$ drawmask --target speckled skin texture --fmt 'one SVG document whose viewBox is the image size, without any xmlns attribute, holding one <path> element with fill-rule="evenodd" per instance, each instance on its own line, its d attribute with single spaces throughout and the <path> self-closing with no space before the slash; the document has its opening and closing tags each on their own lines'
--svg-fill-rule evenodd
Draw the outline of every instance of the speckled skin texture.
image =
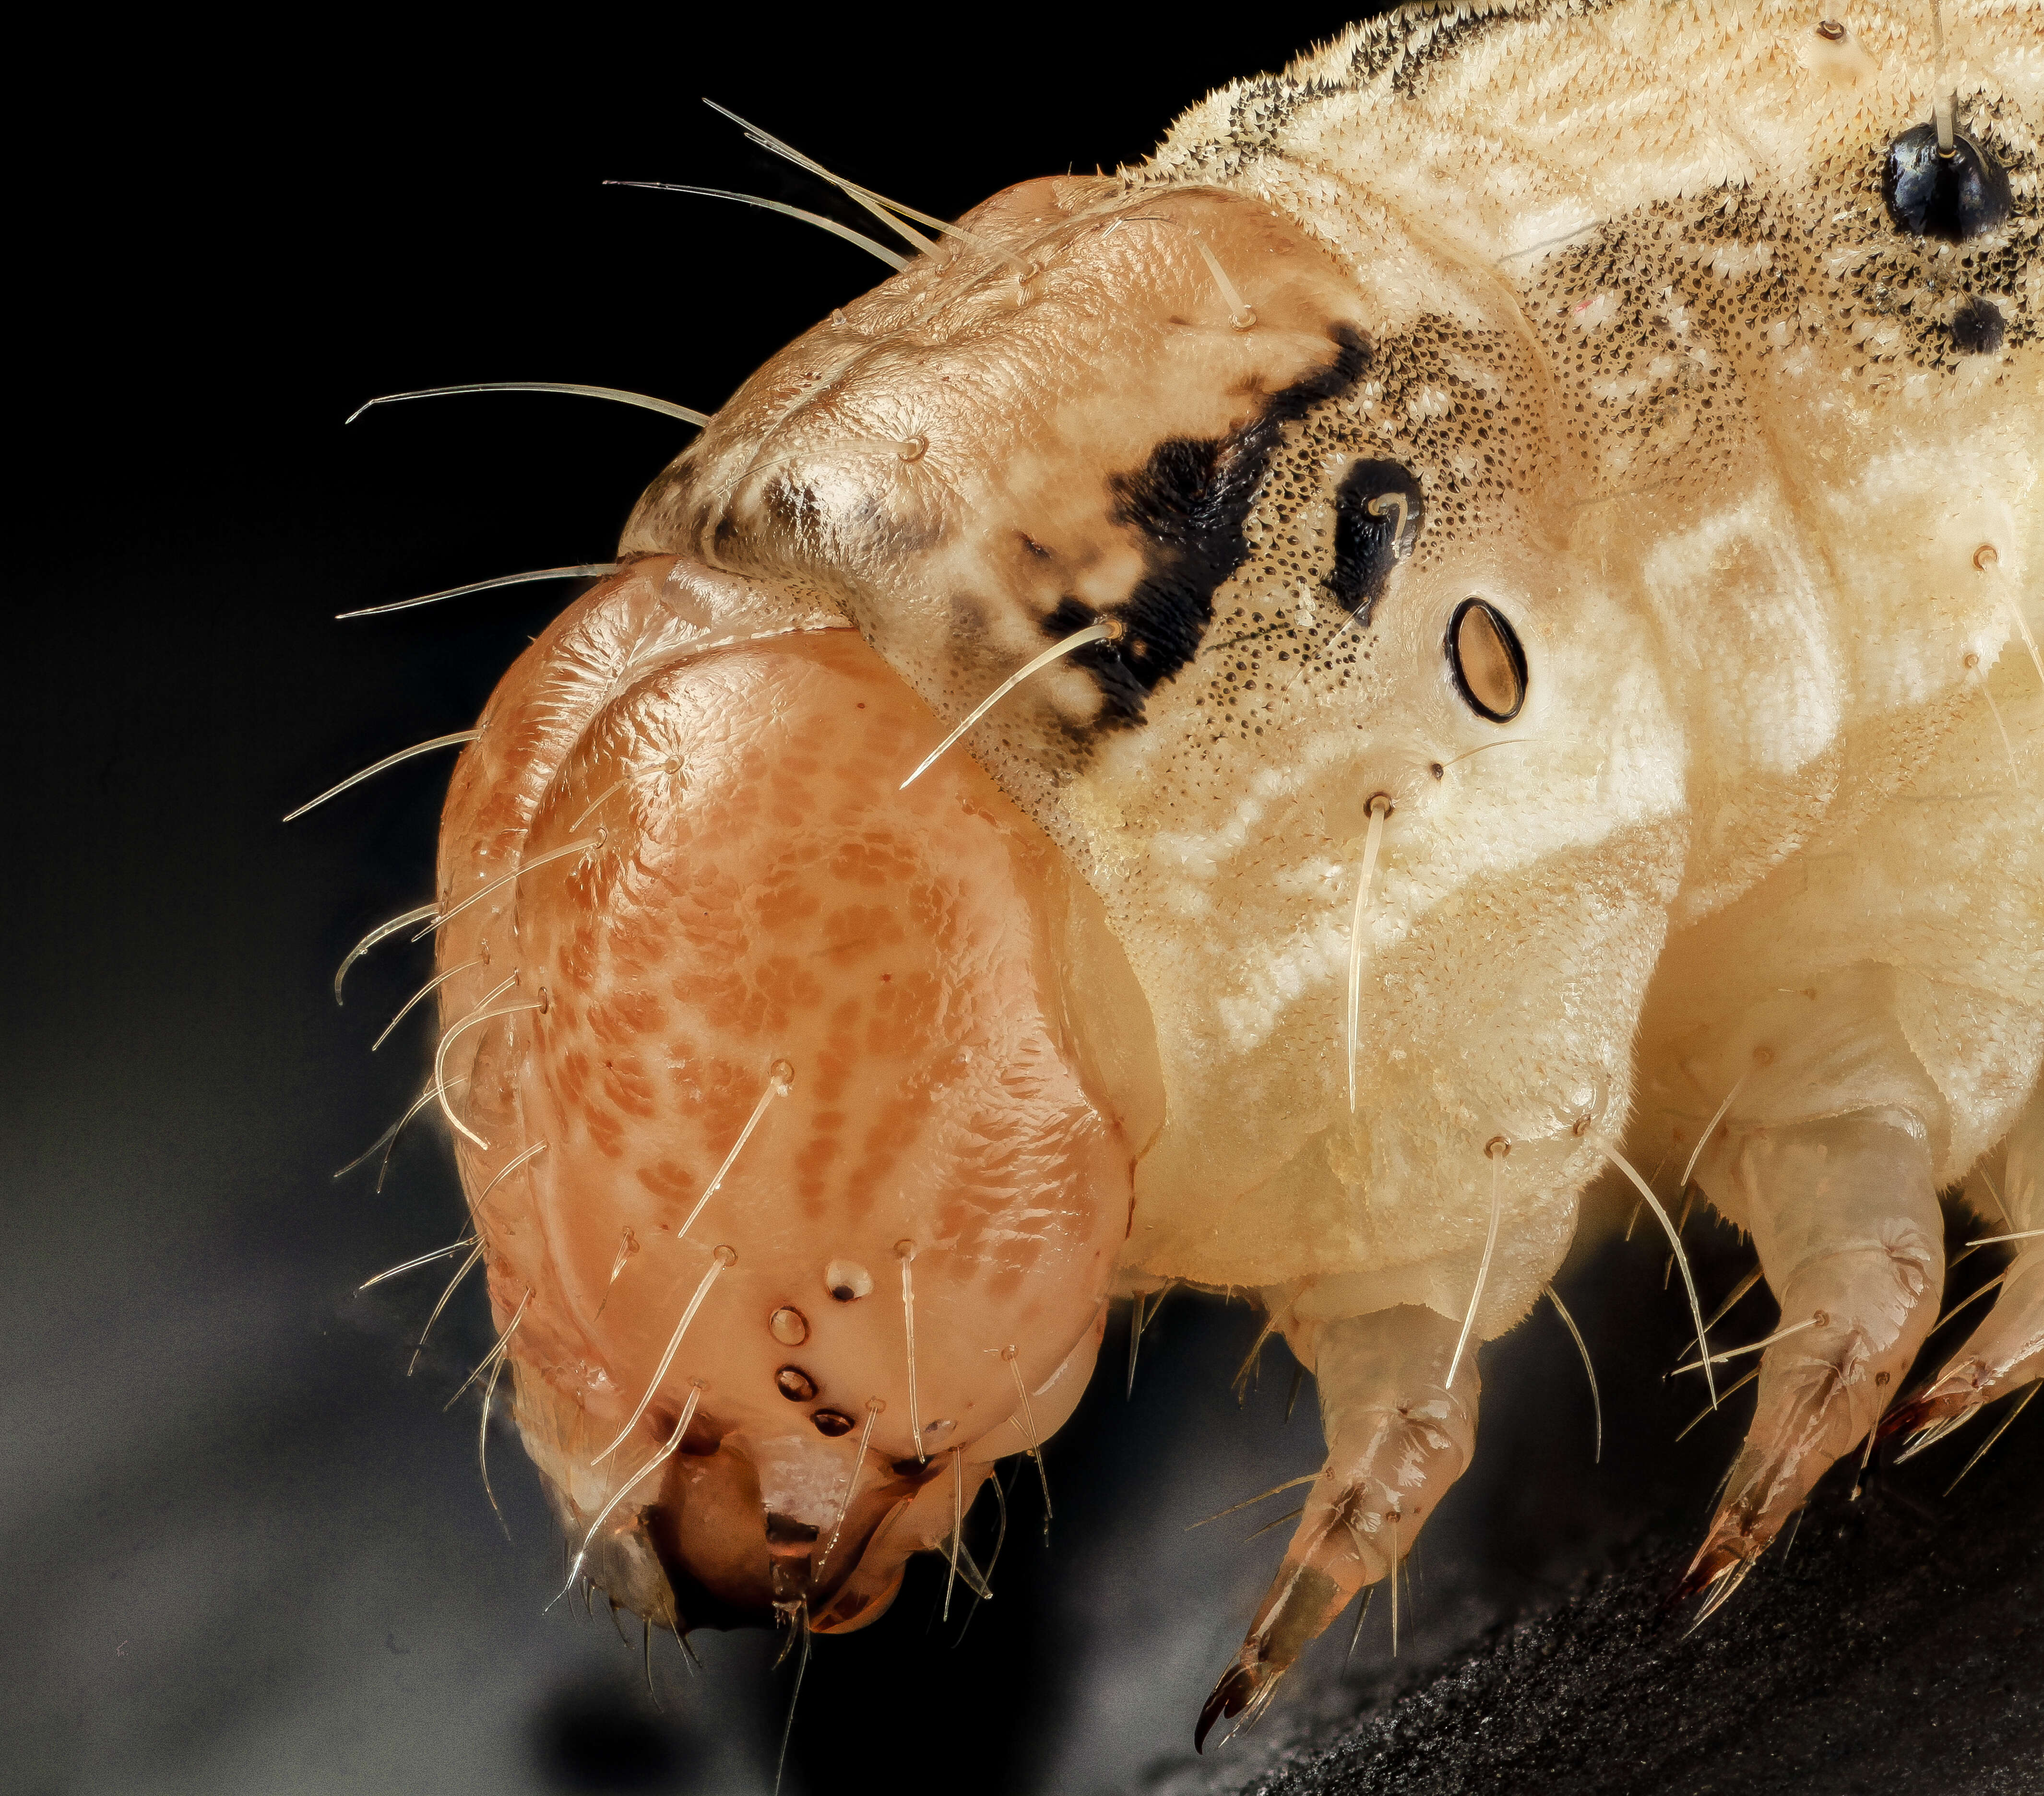
<svg viewBox="0 0 2044 1796">
<path fill-rule="evenodd" d="M 1755 1238 L 1795 1338 L 1767 1353 L 1756 1430 L 1693 1577 L 1700 1588 L 1741 1576 L 1826 1466 L 1885 1413 L 1938 1309 L 1934 1191 L 1970 1176 L 2012 1233 L 2044 1221 L 2033 1162 L 2007 1146 L 2044 1059 L 2044 894 L 2037 888 L 2044 704 L 2019 636 L 2043 553 L 2037 162 L 2044 59 L 2031 7 L 1947 7 L 1947 70 L 1963 126 L 2009 177 L 2010 215 L 1961 243 L 1898 228 L 1881 194 L 1886 145 L 1930 113 L 1934 86 L 1922 22 L 1869 9 L 1835 38 L 1800 8 L 1528 4 L 1397 16 L 1193 109 L 1142 171 L 1024 184 L 767 365 L 649 491 L 624 532 L 627 556 L 678 558 L 663 581 L 731 582 L 730 618 L 758 629 L 850 624 L 899 689 L 905 775 L 913 693 L 935 736 L 1039 650 L 1097 620 L 1115 629 L 1016 692 L 966 744 L 1051 872 L 984 873 L 1028 915 L 1062 877 L 1090 894 L 1075 1010 L 1090 1033 L 1097 1164 L 1059 1180 L 1124 1203 L 1123 1280 L 1252 1288 L 1311 1369 L 1331 1443 L 1385 1416 L 1373 1458 L 1335 1453 L 1211 1720 L 1258 1703 L 1350 1587 L 1359 1536 L 1421 1514 L 1466 1460 L 1475 1380 L 1439 1334 L 1494 1337 L 1525 1315 L 1569 1246 L 1581 1188 L 1621 1148 L 1668 1192 L 1685 1173 Z M 628 1136 L 677 1200 L 708 1179 L 749 1101 L 734 1073 L 670 1130 L 622 1080 L 593 1101 L 586 1046 L 546 1050 L 528 1012 L 472 1078 L 568 1088 L 596 1157 Z M 1508 724 L 1472 708 L 1443 639 L 1471 597 L 1506 620 L 1530 676 Z M 804 1198 L 798 1176 L 779 1195 L 774 1272 L 820 1255 L 865 1199 L 851 1184 Z M 1966 1403 L 2034 1376 L 2033 1287 L 2012 1277 Z M 624 922 L 600 879 L 559 922 L 563 1003 L 588 1018 L 589 941 Z M 984 1293 L 959 1272 L 959 1317 L 918 1347 L 992 1414 L 998 1377 L 964 1370 Z M 488 796 L 449 815 L 444 904 L 490 873 Z M 1108 1284 L 1103 1258 L 1025 1350 L 1056 1367 Z M 629 1387 L 663 1337 L 651 1315 L 590 1362 Z M 538 1314 L 594 1293 L 610 1212 Z M 1357 904 L 1373 799 L 1391 804 L 1369 902 Z M 1024 1103 L 982 1122 L 996 1142 L 1032 1142 L 1039 1122 Z M 790 766 L 834 713 L 791 697 Z M 503 786 L 486 732 L 456 792 Z M 1403 1310 L 1426 1318 L 1368 1353 L 1346 1345 Z M 720 973 L 676 993 L 724 1027 Z M 1104 1255 L 1108 1202 L 1089 1196 L 1078 1232 Z M 1363 993 L 1355 1042 L 1344 1024 L 1356 927 Z M 610 766 L 596 743 L 572 788 L 594 798 Z M 1364 502 L 1397 493 L 1406 510 L 1374 536 Z M 486 991 L 468 974 L 445 1000 L 450 1026 Z M 937 1172 L 907 1205 L 950 1215 Z M 556 1173 L 578 1212 L 602 1181 Z M 920 1095 L 889 1130 L 928 1128 Z M 501 1320 L 520 1299 L 494 1262 Z M 535 815 L 579 810 L 564 785 Z"/>
</svg>

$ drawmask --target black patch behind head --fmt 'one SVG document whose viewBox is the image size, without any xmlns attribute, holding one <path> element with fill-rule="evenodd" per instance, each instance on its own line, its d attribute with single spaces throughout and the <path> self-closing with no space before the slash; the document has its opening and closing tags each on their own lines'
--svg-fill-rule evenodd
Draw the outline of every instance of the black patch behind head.
<svg viewBox="0 0 2044 1796">
<path fill-rule="evenodd" d="M 1336 324 L 1328 332 L 1338 351 L 1332 362 L 1273 395 L 1256 420 L 1224 437 L 1208 439 L 1170 439 L 1159 444 L 1141 469 L 1112 477 L 1113 517 L 1142 533 L 1148 571 L 1114 614 L 1126 631 L 1120 642 L 1089 644 L 1070 658 L 1093 673 L 1108 701 L 1097 727 L 1140 724 L 1147 694 L 1191 662 L 1213 616 L 1213 595 L 1248 557 L 1245 525 L 1285 427 L 1355 388 L 1368 361 L 1367 345 L 1352 326 Z M 1069 599 L 1042 621 L 1047 636 L 1061 638 L 1094 620 L 1094 613 Z"/>
<path fill-rule="evenodd" d="M 1407 469 L 1393 461 L 1368 460 L 1354 463 L 1337 488 L 1334 566 L 1327 583 L 1332 597 L 1365 627 L 1370 624 L 1374 605 L 1382 597 L 1393 568 L 1411 554 L 1423 524 L 1425 508 L 1420 485 Z M 1397 496 L 1405 501 L 1402 514 L 1396 503 L 1385 504 L 1374 512 L 1372 505 Z"/>
</svg>

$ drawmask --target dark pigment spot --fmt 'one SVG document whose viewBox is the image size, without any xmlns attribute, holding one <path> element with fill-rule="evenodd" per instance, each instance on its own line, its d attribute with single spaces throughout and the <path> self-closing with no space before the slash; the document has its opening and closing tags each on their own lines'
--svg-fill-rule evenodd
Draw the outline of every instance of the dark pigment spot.
<svg viewBox="0 0 2044 1796">
<path fill-rule="evenodd" d="M 1969 297 L 1955 312 L 1949 326 L 1956 347 L 1968 354 L 1994 354 L 2001 349 L 2006 333 L 2005 319 L 1997 306 L 1978 297 Z"/>
<path fill-rule="evenodd" d="M 1366 627 L 1375 604 L 1384 594 L 1391 572 L 1399 561 L 1410 555 L 1424 522 L 1424 505 L 1418 482 L 1400 463 L 1372 459 L 1355 463 L 1343 478 L 1337 490 L 1334 568 L 1326 583 L 1333 597 Z M 1384 515 L 1372 515 L 1371 502 L 1394 494 L 1404 497 L 1406 505 L 1404 530 L 1400 534 L 1397 506 L 1385 506 Z"/>
</svg>

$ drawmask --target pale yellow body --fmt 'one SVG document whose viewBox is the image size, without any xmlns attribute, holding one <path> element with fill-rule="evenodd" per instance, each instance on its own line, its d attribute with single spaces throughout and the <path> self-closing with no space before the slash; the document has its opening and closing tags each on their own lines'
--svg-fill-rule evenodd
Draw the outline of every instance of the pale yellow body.
<svg viewBox="0 0 2044 1796">
<path fill-rule="evenodd" d="M 1844 46 L 1827 43 L 1809 7 L 1657 4 L 1589 13 L 1533 5 L 1402 84 L 1397 63 L 1349 91 L 1292 104 L 1251 84 L 1214 96 L 1174 128 L 1150 175 L 1224 182 L 1300 220 L 1354 271 L 1378 341 L 1447 314 L 1472 340 L 1357 407 L 1394 441 L 1462 390 L 1508 399 L 1513 514 L 1408 571 L 1416 586 L 1521 592 L 1535 677 L 1527 709 L 1502 733 L 1389 686 L 1358 741 L 1353 693 L 1267 697 L 1260 761 L 1197 793 L 1157 779 L 1169 707 L 1131 751 L 1074 783 L 1062 801 L 1106 860 L 1126 932 L 1148 943 L 1175 1112 L 1189 1120 L 1144 1162 L 1131 1265 L 1152 1276 L 1308 1288 L 1293 1300 L 1337 1314 L 1417 1301 L 1458 1317 L 1473 1287 L 1489 1200 L 1482 1143 L 1512 1138 L 1509 1207 L 1479 1326 L 1493 1334 L 1530 1307 L 1568 1243 L 1575 1191 L 1627 1122 L 1629 1069 L 1642 1103 L 1633 1144 L 1648 1170 L 1681 1161 L 1744 1069 L 1708 1046 L 1770 994 L 1869 963 L 1899 972 L 1878 1000 L 1922 1064 L 1916 1103 L 1948 1183 L 2002 1137 L 2034 1081 L 2044 1037 L 2038 682 L 2015 623 L 2044 559 L 2044 358 L 2034 336 L 2044 290 L 2034 217 L 2011 231 L 2024 343 L 1927 366 L 1907 351 L 1973 287 L 1965 248 L 1897 244 L 1872 176 L 1895 122 L 1931 115 L 1928 10 L 1852 9 Z M 2044 117 L 2044 14 L 2011 6 L 1946 8 L 1947 56 L 1963 113 L 1995 102 L 2015 144 Z M 1398 797 L 1370 931 L 1367 1119 L 1348 1122 L 1339 1080 L 1346 932 L 1363 817 L 1297 818 L 1378 785 Z M 1830 1100 L 1773 1079 L 1742 1092 L 1732 1122 L 1821 1113 Z M 1339 82 L 1397 26 L 1374 25 L 1300 64 L 1289 83 Z M 1424 676 L 1431 610 L 1385 604 L 1378 631 L 1414 620 L 1404 662 Z M 1580 938 L 1546 950 L 1546 907 L 1608 940 L 1585 964 Z M 1598 885 L 1662 902 L 1593 920 L 1581 899 Z M 1212 1176 L 1216 1139 L 1241 1157 L 1243 1189 Z M 1284 582 L 1254 562 L 1239 582 L 1251 601 Z M 1500 733 L 1522 740 L 1459 765 L 1453 758 Z M 2012 766 L 1985 697 L 1990 681 L 2015 756 Z M 1439 783 L 1412 777 L 1427 758 L 1450 763 Z"/>
</svg>

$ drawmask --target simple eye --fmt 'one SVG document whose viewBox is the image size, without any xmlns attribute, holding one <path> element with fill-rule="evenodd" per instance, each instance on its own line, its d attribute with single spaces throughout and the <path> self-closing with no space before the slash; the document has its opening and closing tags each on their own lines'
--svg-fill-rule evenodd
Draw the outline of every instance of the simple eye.
<svg viewBox="0 0 2044 1796">
<path fill-rule="evenodd" d="M 1527 658 L 1514 631 L 1502 616 L 1483 600 L 1470 597 L 1457 608 L 1450 624 L 1444 647 L 1460 696 L 1481 716 L 1496 723 L 1508 721 L 1517 716 L 1524 702 L 1528 683 Z"/>
<path fill-rule="evenodd" d="M 1953 242 L 1966 242 L 1997 228 L 2008 220 L 2012 208 L 2012 193 L 2008 175 L 1980 143 L 1956 132 L 1950 154 L 1940 152 L 1935 124 L 1922 124 L 1900 135 L 1891 145 L 1882 169 L 1882 194 L 1892 221 L 1909 235 Z"/>
</svg>

